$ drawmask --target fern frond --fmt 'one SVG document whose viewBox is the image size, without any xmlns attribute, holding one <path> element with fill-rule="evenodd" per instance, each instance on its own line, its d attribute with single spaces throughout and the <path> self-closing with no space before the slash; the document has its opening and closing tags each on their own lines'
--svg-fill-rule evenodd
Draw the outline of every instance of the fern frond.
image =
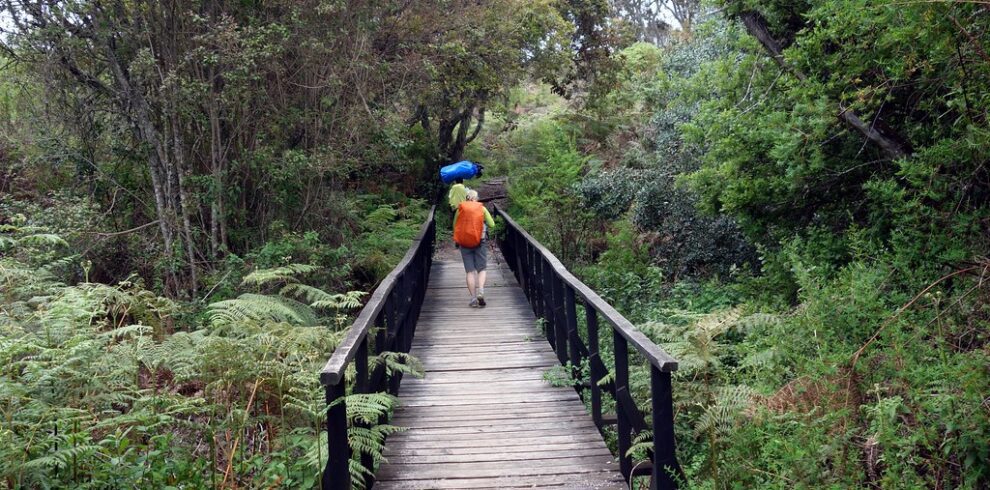
<svg viewBox="0 0 990 490">
<path fill-rule="evenodd" d="M 714 403 L 706 407 L 704 411 L 698 419 L 694 431 L 696 437 L 709 433 L 714 433 L 717 437 L 722 437 L 731 433 L 740 415 L 752 402 L 755 392 L 750 387 L 743 385 L 721 387 L 716 391 Z"/>
<path fill-rule="evenodd" d="M 106 332 L 101 335 L 105 338 L 116 340 L 121 338 L 134 336 L 135 337 L 139 337 L 153 332 L 153 328 L 147 325 L 135 324 L 133 325 L 126 325 Z"/>
<path fill-rule="evenodd" d="M 421 362 L 414 356 L 406 353 L 387 351 L 369 359 L 369 369 L 374 370 L 379 364 L 384 364 L 388 376 L 393 376 L 397 373 L 401 373 L 405 375 L 410 375 L 419 378 L 423 377 L 424 369 Z"/>
<path fill-rule="evenodd" d="M 390 416 L 399 403 L 398 398 L 387 393 L 368 393 L 366 394 L 352 394 L 345 397 L 344 402 L 346 405 L 347 417 L 352 426 L 358 423 L 369 424 L 376 424 L 382 418 Z"/>
<path fill-rule="evenodd" d="M 772 366 L 776 356 L 776 349 L 772 348 L 753 353 L 748 355 L 741 361 L 740 366 L 746 368 L 762 368 Z"/>
<path fill-rule="evenodd" d="M 221 301 L 211 304 L 208 308 L 208 315 L 211 325 L 216 327 L 235 326 L 242 323 L 253 323 L 258 324 L 282 322 L 302 326 L 315 326 L 318 322 L 317 317 L 308 306 L 292 299 L 274 296 L 246 293 L 235 299 Z"/>
<path fill-rule="evenodd" d="M 764 313 L 756 313 L 744 316 L 738 319 L 736 323 L 736 328 L 747 333 L 761 327 L 776 326 L 781 324 L 783 320 L 781 315 Z"/>
<path fill-rule="evenodd" d="M 68 243 L 61 237 L 55 234 L 47 233 L 40 233 L 23 236 L 16 241 L 16 246 L 49 247 L 68 247 Z"/>
<path fill-rule="evenodd" d="M 275 282 L 281 283 L 286 282 L 298 282 L 297 276 L 308 274 L 319 270 L 319 267 L 306 264 L 290 264 L 285 266 L 274 268 L 257 270 L 245 276 L 242 281 L 242 285 L 249 286 L 263 286 Z"/>
<path fill-rule="evenodd" d="M 645 455 L 646 452 L 654 448 L 653 439 L 653 430 L 645 430 L 640 432 L 633 438 L 632 443 L 625 456 L 634 457 L 638 453 Z"/>
<path fill-rule="evenodd" d="M 296 282 L 283 286 L 279 292 L 280 296 L 290 297 L 307 304 L 311 304 L 317 301 L 329 301 L 335 296 L 316 287 Z"/>
<path fill-rule="evenodd" d="M 329 295 L 329 298 L 312 302 L 311 306 L 315 308 L 322 309 L 349 310 L 362 307 L 361 298 L 367 294 L 362 291 L 351 291 L 346 293 Z"/>
</svg>

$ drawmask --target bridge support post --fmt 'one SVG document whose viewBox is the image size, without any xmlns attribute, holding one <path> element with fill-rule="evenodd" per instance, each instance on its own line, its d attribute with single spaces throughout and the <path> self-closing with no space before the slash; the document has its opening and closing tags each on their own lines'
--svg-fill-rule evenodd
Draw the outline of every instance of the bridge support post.
<svg viewBox="0 0 990 490">
<path fill-rule="evenodd" d="M 576 379 L 580 379 L 581 369 L 581 354 L 579 350 L 580 340 L 578 331 L 575 294 L 574 289 L 564 284 L 565 296 L 565 308 L 567 335 L 569 347 L 569 360 L 572 365 L 572 376 Z"/>
<path fill-rule="evenodd" d="M 344 400 L 346 385 L 342 379 L 338 384 L 326 386 L 326 403 L 330 407 L 327 412 L 328 450 L 328 461 L 322 476 L 321 486 L 322 490 L 349 490 L 351 486 L 349 467 L 350 453 L 347 430 L 346 406 Z"/>
<path fill-rule="evenodd" d="M 566 318 L 563 306 L 564 300 L 563 282 L 556 274 L 552 274 L 551 277 L 553 293 L 553 310 L 552 315 L 554 319 L 554 333 L 556 342 L 554 346 L 559 361 L 563 365 L 568 362 Z"/>
<path fill-rule="evenodd" d="M 547 341 L 554 347 L 556 354 L 556 345 L 555 324 L 553 316 L 551 273 L 550 267 L 546 263 L 545 259 L 541 261 L 542 302 L 543 309 L 541 317 L 544 318 Z"/>
<path fill-rule="evenodd" d="M 516 278 L 519 279 L 519 285 L 525 294 L 531 305 L 533 301 L 529 287 L 529 278 L 526 274 L 526 266 L 529 258 L 520 253 L 522 247 L 518 246 L 521 238 L 518 233 L 513 233 L 509 241 L 512 245 L 512 255 L 515 259 L 516 265 Z"/>
<path fill-rule="evenodd" d="M 653 488 L 660 490 L 672 490 L 677 488 L 677 480 L 683 478 L 682 472 L 676 460 L 674 428 L 673 423 L 673 411 L 671 373 L 661 371 L 655 367 L 651 367 L 652 418 L 653 428 L 654 458 L 652 470 L 652 476 Z"/>
<path fill-rule="evenodd" d="M 534 307 L 537 318 L 545 318 L 544 298 L 543 277 L 543 262 L 541 257 L 537 257 L 535 249 L 527 244 L 526 249 L 530 256 L 534 280 L 533 289 L 535 297 Z"/>
<path fill-rule="evenodd" d="M 628 345 L 626 340 L 617 330 L 613 330 L 613 338 L 615 365 L 616 411 L 617 421 L 617 434 L 620 470 L 628 483 L 632 478 L 632 464 L 631 457 L 626 454 L 631 446 L 631 422 L 627 414 L 630 409 L 634 409 L 637 407 L 626 407 L 624 402 L 632 398 L 623 395 L 628 393 Z"/>
<path fill-rule="evenodd" d="M 603 425 L 601 401 L 601 387 L 597 384 L 605 375 L 598 364 L 600 359 L 599 350 L 599 337 L 597 311 L 586 302 L 584 303 L 587 328 L 590 371 L 590 383 L 592 414 L 593 420 L 600 431 Z"/>
</svg>

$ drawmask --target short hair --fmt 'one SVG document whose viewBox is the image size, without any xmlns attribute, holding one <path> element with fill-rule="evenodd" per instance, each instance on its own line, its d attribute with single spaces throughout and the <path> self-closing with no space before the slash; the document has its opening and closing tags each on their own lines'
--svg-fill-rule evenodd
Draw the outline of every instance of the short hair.
<svg viewBox="0 0 990 490">
<path fill-rule="evenodd" d="M 472 201 L 477 201 L 479 196 L 477 191 L 472 189 L 468 190 L 466 195 L 466 199 Z"/>
</svg>

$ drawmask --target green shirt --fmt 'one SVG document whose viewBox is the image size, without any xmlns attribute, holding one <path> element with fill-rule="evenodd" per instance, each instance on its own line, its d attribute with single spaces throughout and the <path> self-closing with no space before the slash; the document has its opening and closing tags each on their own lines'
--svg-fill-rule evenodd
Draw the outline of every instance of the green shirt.
<svg viewBox="0 0 990 490">
<path fill-rule="evenodd" d="M 462 183 L 457 183 L 452 186 L 449 191 L 448 196 L 448 201 L 450 206 L 452 210 L 456 210 L 461 202 L 462 202 L 466 199 L 467 189 Z"/>
</svg>

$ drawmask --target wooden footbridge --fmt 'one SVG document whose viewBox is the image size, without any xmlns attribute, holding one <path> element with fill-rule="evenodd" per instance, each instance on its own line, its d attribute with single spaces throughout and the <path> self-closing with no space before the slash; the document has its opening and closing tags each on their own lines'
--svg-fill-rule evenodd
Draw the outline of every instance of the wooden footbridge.
<svg viewBox="0 0 990 490">
<path fill-rule="evenodd" d="M 378 467 L 372 483 L 375 488 L 398 489 L 456 488 L 626 488 L 632 478 L 639 477 L 653 488 L 675 488 L 682 475 L 675 456 L 671 377 L 678 364 L 583 283 L 569 273 L 555 257 L 499 209 L 505 231 L 498 244 L 504 260 L 489 260 L 486 308 L 469 308 L 461 261 L 434 261 L 435 223 L 432 211 L 402 262 L 383 280 L 319 376 L 326 390 L 329 459 L 322 477 L 322 489 L 351 489 L 350 465 L 352 457 L 362 459 L 364 467 L 375 467 L 367 454 L 352 455 L 347 436 L 346 394 L 386 391 L 399 396 L 400 407 L 388 423 L 408 428 L 386 440 L 386 462 Z M 388 351 L 409 352 L 423 363 L 425 377 L 403 381 L 401 374 L 388 376 L 383 365 L 369 371 L 369 356 Z M 629 361 L 648 364 L 651 380 L 647 401 L 649 422 L 637 405 L 629 386 Z M 543 378 L 550 369 L 573 369 L 576 375 L 583 365 L 591 377 L 579 387 L 554 387 Z M 653 439 L 644 461 L 634 461 L 627 453 L 637 432 L 653 430 Z M 346 382 L 343 375 L 351 362 L 355 367 L 353 383 Z M 617 455 L 606 447 L 605 433 L 616 440 Z M 599 333 L 611 334 L 600 342 Z"/>
</svg>

